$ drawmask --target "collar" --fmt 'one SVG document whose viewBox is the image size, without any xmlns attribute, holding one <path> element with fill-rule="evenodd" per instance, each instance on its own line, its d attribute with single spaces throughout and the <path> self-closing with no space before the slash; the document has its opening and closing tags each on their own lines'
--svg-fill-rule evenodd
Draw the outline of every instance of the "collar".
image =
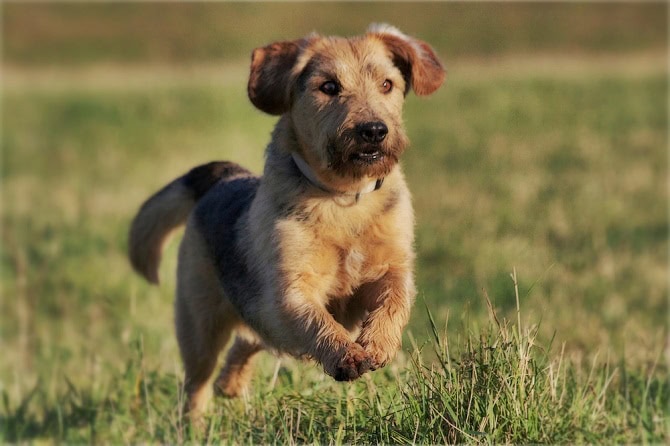
<svg viewBox="0 0 670 446">
<path fill-rule="evenodd" d="M 381 188 L 384 178 L 377 179 L 369 182 L 363 188 L 356 192 L 344 192 L 338 191 L 327 186 L 319 180 L 314 172 L 304 159 L 296 152 L 291 152 L 292 159 L 304 177 L 315 187 L 325 192 L 345 196 L 354 196 L 357 203 L 361 195 L 373 192 Z"/>
</svg>

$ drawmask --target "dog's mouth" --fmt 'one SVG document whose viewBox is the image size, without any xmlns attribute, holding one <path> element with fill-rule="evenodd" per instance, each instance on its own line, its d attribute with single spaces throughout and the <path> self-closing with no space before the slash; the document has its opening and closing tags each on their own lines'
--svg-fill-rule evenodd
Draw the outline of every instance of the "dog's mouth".
<svg viewBox="0 0 670 446">
<path fill-rule="evenodd" d="M 350 156 L 350 161 L 355 164 L 362 165 L 369 165 L 384 160 L 385 154 L 381 150 L 372 148 L 373 149 L 366 149 L 354 152 Z"/>
<path fill-rule="evenodd" d="M 389 145 L 387 140 L 384 144 L 358 144 L 344 140 L 349 143 L 340 145 L 343 141 L 331 140 L 327 147 L 329 158 L 329 162 L 328 167 L 343 176 L 352 177 L 356 179 L 364 177 L 375 177 L 380 178 L 386 176 L 397 163 L 400 155 L 404 149 L 404 141 L 400 141 L 403 144 Z"/>
</svg>

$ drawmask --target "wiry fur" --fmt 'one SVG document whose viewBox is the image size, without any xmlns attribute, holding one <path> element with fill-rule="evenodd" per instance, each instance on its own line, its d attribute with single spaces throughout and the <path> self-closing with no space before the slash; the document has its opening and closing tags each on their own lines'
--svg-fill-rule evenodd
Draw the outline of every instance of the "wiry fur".
<svg viewBox="0 0 670 446">
<path fill-rule="evenodd" d="M 184 224 L 196 202 L 189 190 L 179 181 L 174 181 L 168 185 L 144 204 L 134 220 L 129 233 L 129 258 L 134 269 L 151 283 L 158 284 L 159 280 L 158 268 L 160 263 L 162 251 L 170 236 L 175 230 Z"/>
<path fill-rule="evenodd" d="M 158 269 L 163 248 L 175 230 L 183 226 L 196 203 L 214 184 L 222 179 L 232 179 L 242 176 L 248 176 L 252 174 L 242 167 L 230 162 L 212 162 L 193 169 L 188 173 L 170 183 L 149 199 L 143 204 L 133 221 L 129 233 L 129 258 L 134 269 L 151 283 L 158 284 L 160 279 Z"/>
<path fill-rule="evenodd" d="M 238 396 L 250 379 L 252 357 L 263 348 L 314 359 L 336 380 L 354 380 L 367 371 L 385 366 L 397 352 L 415 294 L 413 275 L 413 216 L 410 195 L 397 161 L 408 145 L 402 124 L 402 106 L 405 94 L 411 89 L 422 95 L 434 92 L 444 80 L 444 70 L 429 45 L 388 26 L 375 26 L 365 35 L 348 39 L 312 35 L 295 41 L 279 42 L 254 50 L 248 88 L 250 100 L 264 112 L 281 115 L 268 146 L 264 175 L 257 178 L 233 163 L 214 163 L 196 168 L 168 185 L 145 203 L 131 226 L 130 255 L 134 267 L 150 281 L 156 281 L 161 248 L 169 232 L 188 219 L 179 254 L 176 318 L 177 334 L 186 374 L 185 384 L 192 415 L 202 412 L 219 353 L 235 331 L 237 335 L 215 384 L 216 390 L 228 396 Z M 319 183 L 317 187 L 293 160 L 296 155 L 304 160 Z M 385 125 L 384 135 L 361 131 L 372 123 Z M 325 94 L 323 84 L 335 81 L 338 94 Z M 371 181 L 378 185 L 384 186 L 362 195 Z"/>
</svg>

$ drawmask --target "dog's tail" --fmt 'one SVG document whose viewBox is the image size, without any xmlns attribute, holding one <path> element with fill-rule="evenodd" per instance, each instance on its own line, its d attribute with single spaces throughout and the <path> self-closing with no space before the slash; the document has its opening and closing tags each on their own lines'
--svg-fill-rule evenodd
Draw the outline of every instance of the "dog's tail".
<svg viewBox="0 0 670 446">
<path fill-rule="evenodd" d="M 151 283 L 158 284 L 159 280 L 158 270 L 163 249 L 171 234 L 185 223 L 190 213 L 199 199 L 207 193 L 216 183 L 238 177 L 252 175 L 249 171 L 234 163 L 222 161 L 218 161 L 202 165 L 194 168 L 184 175 L 171 182 L 147 200 L 142 206 L 132 222 L 129 234 L 129 244 L 128 248 L 130 261 L 134 269 Z"/>
</svg>

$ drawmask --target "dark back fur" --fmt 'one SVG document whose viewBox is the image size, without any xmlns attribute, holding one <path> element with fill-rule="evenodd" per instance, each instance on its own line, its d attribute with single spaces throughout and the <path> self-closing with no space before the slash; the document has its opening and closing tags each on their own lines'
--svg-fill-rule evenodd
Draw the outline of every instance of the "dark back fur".
<svg viewBox="0 0 670 446">
<path fill-rule="evenodd" d="M 250 299 L 250 290 L 255 290 L 254 280 L 246 265 L 245 254 L 238 246 L 250 206 L 256 194 L 260 180 L 255 177 L 244 177 L 218 183 L 207 192 L 198 203 L 194 211 L 194 220 L 199 231 L 204 237 L 217 269 L 221 283 L 226 295 L 240 312 L 245 308 L 240 299 Z"/>
</svg>

